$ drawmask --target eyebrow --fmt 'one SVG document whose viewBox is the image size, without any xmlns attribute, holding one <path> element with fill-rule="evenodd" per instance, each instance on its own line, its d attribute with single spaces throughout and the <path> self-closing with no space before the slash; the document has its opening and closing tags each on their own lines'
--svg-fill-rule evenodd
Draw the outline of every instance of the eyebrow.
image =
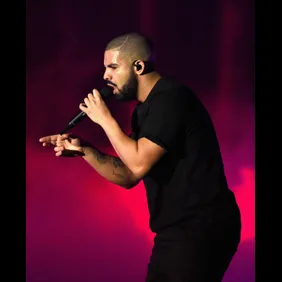
<svg viewBox="0 0 282 282">
<path fill-rule="evenodd" d="M 116 67 L 119 65 L 115 63 L 110 63 L 112 64 L 107 65 L 107 67 L 111 68 Z"/>
</svg>

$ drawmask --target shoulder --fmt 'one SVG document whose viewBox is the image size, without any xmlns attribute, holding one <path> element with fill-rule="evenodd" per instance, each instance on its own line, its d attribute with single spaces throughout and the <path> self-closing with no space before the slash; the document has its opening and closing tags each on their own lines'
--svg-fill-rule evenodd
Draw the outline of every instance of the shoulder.
<svg viewBox="0 0 282 282">
<path fill-rule="evenodd" d="M 178 109 L 185 108 L 192 100 L 196 98 L 194 93 L 191 88 L 174 79 L 168 78 L 162 78 L 158 84 L 155 88 L 152 93 L 153 94 L 148 102 L 150 108 L 155 108 L 174 109 L 174 108 Z"/>
</svg>

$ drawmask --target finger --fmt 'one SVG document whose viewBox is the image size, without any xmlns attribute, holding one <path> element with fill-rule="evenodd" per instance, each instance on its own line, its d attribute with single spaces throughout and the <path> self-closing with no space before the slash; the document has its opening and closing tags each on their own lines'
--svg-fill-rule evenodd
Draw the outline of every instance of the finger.
<svg viewBox="0 0 282 282">
<path fill-rule="evenodd" d="M 90 104 L 89 97 L 88 99 L 89 93 L 88 95 L 85 99 L 84 97 L 84 102 L 87 108 L 88 108 Z M 91 95 L 92 95 L 92 94 L 91 93 Z"/>
<path fill-rule="evenodd" d="M 65 140 L 61 143 L 58 143 L 57 145 L 58 149 L 69 150 L 79 150 L 80 147 L 72 144 L 72 143 L 69 142 L 69 140 Z"/>
<path fill-rule="evenodd" d="M 79 109 L 84 112 L 86 113 L 87 109 L 87 105 L 86 107 L 85 103 L 80 103 L 79 105 Z"/>
<path fill-rule="evenodd" d="M 39 142 L 46 142 L 51 140 L 50 136 L 46 136 L 48 137 L 41 137 L 39 140 Z"/>
<path fill-rule="evenodd" d="M 39 142 L 43 142 L 48 143 L 52 142 L 56 140 L 58 135 L 52 135 L 48 136 L 45 136 L 40 138 L 39 141 Z"/>
<path fill-rule="evenodd" d="M 63 146 L 64 142 L 68 139 L 64 139 L 58 138 L 56 142 L 56 146 Z"/>
<path fill-rule="evenodd" d="M 44 139 L 40 139 L 39 142 L 41 142 L 43 147 L 53 145 L 57 144 L 56 143 L 56 141 L 48 140 Z"/>
<path fill-rule="evenodd" d="M 60 151 L 55 154 L 57 157 L 58 157 L 62 155 L 62 151 Z"/>
<path fill-rule="evenodd" d="M 39 143 L 40 141 L 44 147 L 50 145 L 50 144 L 55 145 L 56 145 L 57 141 L 59 140 L 63 140 L 67 138 L 68 138 L 68 134 L 62 134 L 64 135 L 55 134 L 57 135 L 53 135 L 42 137 L 39 139 Z"/>
<path fill-rule="evenodd" d="M 88 97 L 89 101 L 95 102 L 96 97 L 91 93 L 89 93 L 87 97 Z"/>
<path fill-rule="evenodd" d="M 55 147 L 54 148 L 55 153 L 56 151 L 55 155 L 59 157 L 59 156 L 63 156 L 64 154 L 65 148 L 61 146 L 57 146 Z"/>
<path fill-rule="evenodd" d="M 54 151 L 59 152 L 59 151 L 63 151 L 64 149 L 64 147 L 62 146 L 56 146 L 55 148 L 54 146 Z"/>
<path fill-rule="evenodd" d="M 63 141 L 63 145 L 66 147 L 71 148 L 75 148 L 77 147 L 73 145 L 70 141 L 70 139 L 67 139 Z"/>
<path fill-rule="evenodd" d="M 45 147 L 53 145 L 56 145 L 56 142 L 44 142 L 43 141 L 42 146 Z"/>
<path fill-rule="evenodd" d="M 92 93 L 93 91 L 93 97 L 97 100 L 98 100 L 102 97 L 101 96 L 98 90 L 97 89 L 93 89 Z"/>
</svg>

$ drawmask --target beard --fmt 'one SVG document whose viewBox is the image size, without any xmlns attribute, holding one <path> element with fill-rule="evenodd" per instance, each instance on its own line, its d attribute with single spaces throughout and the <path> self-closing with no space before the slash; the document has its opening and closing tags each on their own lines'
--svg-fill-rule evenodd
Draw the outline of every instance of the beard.
<svg viewBox="0 0 282 282">
<path fill-rule="evenodd" d="M 126 84 L 125 84 L 120 88 L 118 88 L 118 89 L 120 93 L 116 95 L 115 96 L 116 99 L 120 101 L 130 101 L 137 100 L 137 94 L 138 82 L 133 71 L 130 74 L 130 76 Z"/>
</svg>

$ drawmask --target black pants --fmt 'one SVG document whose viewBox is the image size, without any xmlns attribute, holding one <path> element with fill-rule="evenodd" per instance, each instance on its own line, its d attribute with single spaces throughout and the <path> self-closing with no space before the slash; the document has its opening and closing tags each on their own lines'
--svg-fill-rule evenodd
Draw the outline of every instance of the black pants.
<svg viewBox="0 0 282 282">
<path fill-rule="evenodd" d="M 155 238 L 155 244 L 153 248 L 147 273 L 146 282 L 218 282 L 222 281 L 224 275 L 233 257 L 237 250 L 240 240 L 241 227 L 240 220 L 237 216 L 229 221 L 214 223 L 208 228 L 198 229 L 197 231 L 189 229 L 173 228 L 164 232 L 157 234 Z"/>
</svg>

